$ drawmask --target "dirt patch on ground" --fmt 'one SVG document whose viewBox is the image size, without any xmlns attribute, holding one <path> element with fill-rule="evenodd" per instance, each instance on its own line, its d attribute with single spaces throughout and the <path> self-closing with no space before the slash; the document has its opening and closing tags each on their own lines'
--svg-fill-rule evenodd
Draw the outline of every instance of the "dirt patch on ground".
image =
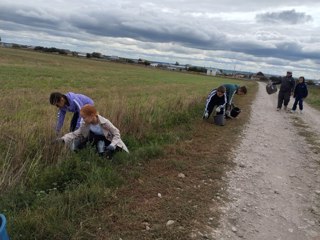
<svg viewBox="0 0 320 240">
<path fill-rule="evenodd" d="M 259 83 L 259 90 L 252 106 L 251 117 L 249 111 L 244 111 L 239 119 L 229 121 L 225 127 L 219 127 L 200 120 L 192 127 L 193 135 L 188 139 L 181 140 L 174 146 L 167 146 L 165 157 L 122 169 L 127 175 L 129 184 L 118 189 L 109 200 L 109 204 L 100 214 L 102 218 L 96 239 L 114 239 L 118 240 L 137 239 L 212 239 L 291 240 L 320 240 L 319 218 L 320 214 L 320 203 L 319 122 L 320 117 L 318 112 L 305 105 L 304 115 L 276 111 L 276 95 L 266 95 L 264 83 Z"/>
<path fill-rule="evenodd" d="M 320 239 L 319 205 L 320 201 L 320 190 L 319 143 L 320 113 L 306 105 L 303 114 L 292 114 L 284 111 L 276 112 L 276 95 L 266 95 L 264 84 L 259 83 L 259 89 L 256 100 L 252 106 L 252 115 L 245 131 L 245 136 L 242 143 L 236 151 L 234 162 L 238 165 L 233 170 L 228 172 L 226 180 L 229 186 L 227 192 L 231 201 L 224 204 L 221 208 L 222 215 L 219 228 L 206 233 L 207 239 L 251 239 L 268 240 L 272 239 L 297 240 L 313 240 Z"/>
<path fill-rule="evenodd" d="M 129 184 L 117 190 L 102 213 L 102 219 L 96 239 L 124 239 L 163 239 L 167 240 L 174 239 L 190 239 L 198 234 L 198 229 L 208 225 L 213 228 L 218 227 L 220 216 L 219 202 L 224 199 L 225 183 L 224 178 L 228 170 L 234 167 L 230 153 L 235 146 L 235 142 L 239 141 L 242 130 L 249 117 L 249 111 L 244 110 L 239 118 L 228 121 L 226 126 L 222 127 L 209 122 L 199 119 L 193 126 L 185 130 L 193 132 L 188 139 L 179 140 L 174 146 L 167 146 L 164 158 L 156 159 L 123 169 L 124 175 L 128 176 L 127 180 Z M 241 97 L 238 101 L 244 105 L 249 105 L 250 98 Z"/>
</svg>

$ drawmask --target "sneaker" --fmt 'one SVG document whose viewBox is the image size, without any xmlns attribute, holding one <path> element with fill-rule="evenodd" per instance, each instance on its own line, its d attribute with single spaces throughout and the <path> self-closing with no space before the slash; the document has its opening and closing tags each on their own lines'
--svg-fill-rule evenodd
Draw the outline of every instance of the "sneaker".
<svg viewBox="0 0 320 240">
<path fill-rule="evenodd" d="M 304 111 L 300 110 L 300 114 L 303 114 L 303 112 Z"/>
<path fill-rule="evenodd" d="M 280 111 L 281 109 L 282 108 L 277 108 L 277 111 Z"/>
<path fill-rule="evenodd" d="M 295 110 L 291 110 L 290 113 L 295 113 L 296 111 Z"/>
<path fill-rule="evenodd" d="M 284 106 L 284 111 L 288 110 L 287 109 L 287 106 Z"/>
</svg>

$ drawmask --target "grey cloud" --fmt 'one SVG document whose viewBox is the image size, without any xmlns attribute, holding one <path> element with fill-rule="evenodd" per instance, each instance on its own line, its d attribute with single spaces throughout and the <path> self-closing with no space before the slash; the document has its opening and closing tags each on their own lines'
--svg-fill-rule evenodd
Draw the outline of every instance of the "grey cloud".
<svg viewBox="0 0 320 240">
<path fill-rule="evenodd" d="M 14 23 L 22 25 L 28 25 L 36 27 L 53 28 L 57 26 L 59 20 L 56 18 L 49 18 L 48 16 L 48 12 L 47 14 L 43 12 L 42 13 L 38 10 L 32 9 L 24 9 L 16 10 L 9 7 L 0 7 L 0 19 L 3 21 Z"/>
<path fill-rule="evenodd" d="M 88 0 L 88 8 L 81 6 L 81 0 L 77 5 L 77 10 L 73 9 L 71 11 L 67 8 L 63 14 L 55 8 L 48 6 L 40 8 L 20 5 L 8 7 L 0 3 L 0 17 L 1 29 L 16 31 L 18 36 L 20 31 L 45 32 L 49 35 L 73 37 L 84 41 L 91 42 L 94 48 L 94 40 L 98 39 L 102 41 L 105 36 L 110 41 L 114 40 L 119 45 L 125 45 L 126 38 L 131 38 L 138 51 L 150 49 L 154 46 L 157 51 L 165 57 L 176 54 L 189 55 L 192 59 L 192 54 L 202 53 L 206 55 L 212 51 L 221 51 L 230 60 L 236 56 L 250 58 L 258 58 L 262 59 L 275 58 L 294 61 L 298 61 L 302 59 L 311 59 L 314 63 L 319 61 L 320 51 L 306 51 L 303 43 L 313 47 L 312 43 L 304 40 L 299 43 L 290 42 L 282 31 L 277 32 L 277 28 L 271 25 L 272 31 L 264 27 L 268 23 L 298 24 L 312 21 L 312 16 L 294 10 L 279 12 L 272 12 L 256 15 L 256 22 L 265 24 L 255 25 L 244 21 L 240 24 L 226 19 L 215 19 L 203 16 L 193 18 L 192 12 L 203 12 L 218 13 L 221 7 L 227 11 L 238 10 L 237 6 L 241 4 L 241 10 L 245 9 L 248 3 L 257 7 L 267 3 L 258 3 L 252 0 L 244 1 L 240 4 L 234 4 L 235 1 L 231 1 L 215 3 L 211 0 L 205 0 L 200 3 L 185 0 L 177 1 L 162 0 L 161 2 L 153 0 L 148 1 L 148 5 L 143 5 L 142 1 L 128 2 L 117 5 L 104 6 L 105 2 L 100 5 L 95 5 Z M 293 7 L 295 0 L 280 1 Z M 270 0 L 274 5 L 277 0 Z M 191 13 L 184 15 L 184 11 Z M 120 52 L 121 48 L 114 51 Z M 309 37 L 308 41 L 314 41 Z M 168 12 L 161 7 L 167 8 Z"/>
<path fill-rule="evenodd" d="M 193 24 L 192 20 L 182 19 L 178 21 L 170 16 L 169 15 L 155 16 L 148 18 L 142 19 L 134 15 L 130 16 L 126 15 L 121 17 L 116 13 L 110 13 L 97 12 L 91 13 L 86 17 L 80 16 L 73 16 L 70 23 L 77 28 L 92 34 L 110 37 L 118 37 L 131 38 L 145 42 L 152 42 L 167 43 L 171 42 L 180 43 L 186 46 L 191 47 L 199 46 L 204 49 L 208 46 L 213 45 L 219 46 L 218 45 L 225 40 L 225 35 L 218 31 L 207 30 L 200 24 Z M 91 21 L 86 20 L 91 18 Z"/>
<path fill-rule="evenodd" d="M 312 21 L 313 19 L 311 16 L 301 12 L 297 12 L 293 9 L 289 10 L 280 12 L 269 12 L 261 14 L 257 14 L 256 17 L 257 22 L 262 23 L 267 23 L 278 24 L 276 23 L 285 24 L 289 24 L 293 25 L 298 24 L 303 24 Z"/>
</svg>

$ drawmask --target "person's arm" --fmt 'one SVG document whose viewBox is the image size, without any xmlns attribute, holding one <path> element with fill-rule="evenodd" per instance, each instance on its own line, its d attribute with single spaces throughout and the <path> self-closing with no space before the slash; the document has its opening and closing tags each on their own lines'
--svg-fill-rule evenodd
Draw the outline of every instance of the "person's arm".
<svg viewBox="0 0 320 240">
<path fill-rule="evenodd" d="M 281 77 L 277 78 L 273 77 L 275 78 L 270 79 L 272 80 L 272 85 L 276 85 L 281 84 L 282 80 L 282 78 Z"/>
<path fill-rule="evenodd" d="M 304 98 L 306 98 L 308 95 L 308 88 L 306 84 L 305 85 L 305 94 Z"/>
<path fill-rule="evenodd" d="M 297 87 L 295 87 L 293 97 L 295 98 L 297 94 Z"/>
<path fill-rule="evenodd" d="M 216 94 L 216 90 L 215 90 L 211 92 L 207 99 L 205 108 L 205 112 L 204 114 L 209 116 L 207 117 L 209 117 L 213 110 L 214 104 L 213 98 Z"/>
<path fill-rule="evenodd" d="M 107 118 L 106 121 L 103 125 L 102 123 L 102 127 L 110 132 L 112 136 L 111 135 L 112 139 L 110 144 L 114 146 L 115 148 L 121 140 L 121 137 L 119 129 L 114 126 Z M 106 138 L 109 136 L 105 136 Z"/>
<path fill-rule="evenodd" d="M 234 96 L 237 91 L 237 89 L 233 90 L 235 91 L 230 92 L 228 97 L 226 98 L 230 100 L 226 102 L 227 106 L 227 109 L 230 110 L 231 106 L 231 105 L 233 101 Z"/>
<path fill-rule="evenodd" d="M 64 135 L 64 136 L 60 138 L 63 139 L 64 143 L 66 144 L 70 144 L 72 140 L 79 137 L 83 135 L 82 133 L 83 133 L 85 127 L 84 124 L 82 124 L 79 129 L 78 129 L 73 132 L 68 133 Z"/>
<path fill-rule="evenodd" d="M 223 111 L 224 113 L 225 106 L 227 103 L 227 97 L 225 93 L 224 96 L 224 103 L 219 106 Z"/>
<path fill-rule="evenodd" d="M 56 129 L 56 133 L 60 133 L 61 129 L 63 126 L 64 121 L 66 113 L 66 111 L 62 109 L 59 109 L 58 114 L 56 127 L 55 131 Z"/>
<path fill-rule="evenodd" d="M 75 111 L 78 112 L 79 115 L 77 121 L 76 128 L 79 128 L 80 126 L 81 119 L 82 119 L 80 115 L 80 111 L 81 109 L 84 105 L 82 102 L 76 99 L 73 99 L 73 102 L 75 107 Z"/>
</svg>

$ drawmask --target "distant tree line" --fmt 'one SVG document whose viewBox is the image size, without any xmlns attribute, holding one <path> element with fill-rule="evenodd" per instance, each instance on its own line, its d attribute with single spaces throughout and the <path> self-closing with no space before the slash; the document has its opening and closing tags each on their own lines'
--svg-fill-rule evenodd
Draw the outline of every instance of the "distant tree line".
<svg viewBox="0 0 320 240">
<path fill-rule="evenodd" d="M 190 71 L 202 73 L 206 73 L 207 71 L 207 69 L 203 67 L 191 66 L 188 68 L 188 71 Z"/>
<path fill-rule="evenodd" d="M 60 49 L 52 47 L 48 48 L 46 47 L 36 46 L 34 49 L 34 50 L 39 51 L 51 53 L 58 53 L 63 55 L 67 55 L 68 53 L 68 51 L 63 49 Z"/>
</svg>

